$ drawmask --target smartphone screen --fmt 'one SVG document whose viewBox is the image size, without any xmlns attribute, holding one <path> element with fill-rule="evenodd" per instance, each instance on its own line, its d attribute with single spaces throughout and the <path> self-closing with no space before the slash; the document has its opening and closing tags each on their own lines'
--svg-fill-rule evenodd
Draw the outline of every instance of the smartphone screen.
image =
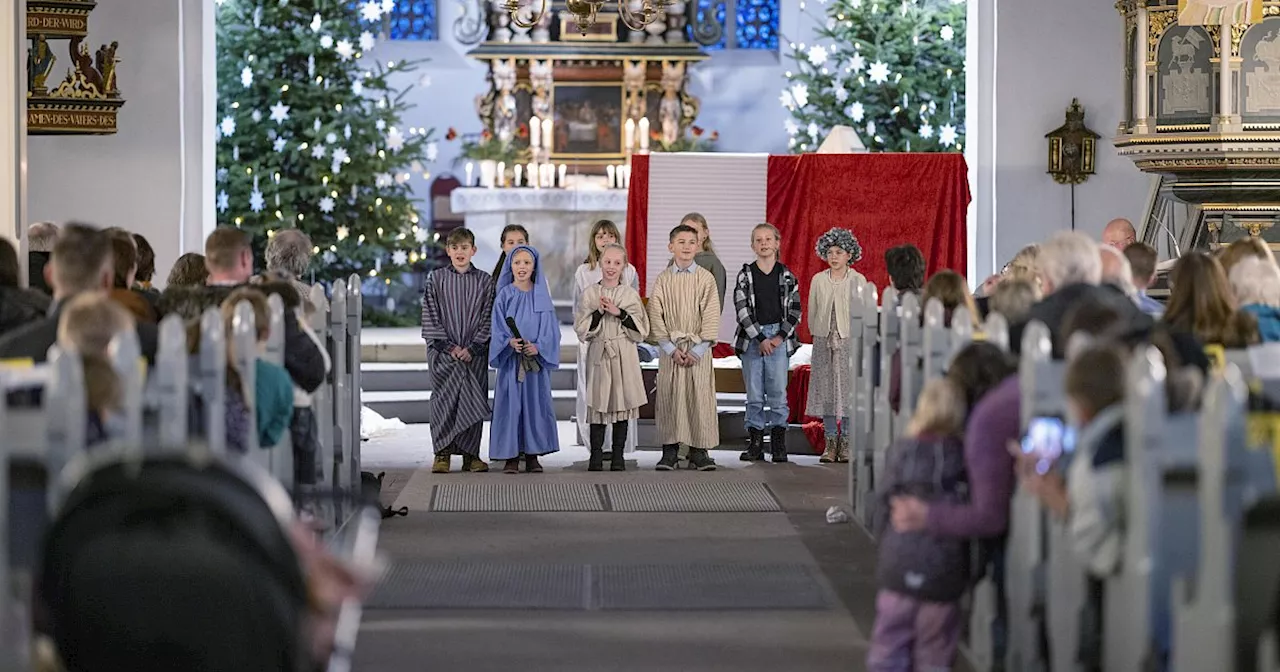
<svg viewBox="0 0 1280 672">
<path fill-rule="evenodd" d="M 1049 416 L 1032 418 L 1022 441 L 1023 454 L 1033 455 L 1037 458 L 1036 467 L 1039 473 L 1046 474 L 1055 461 L 1072 450 L 1074 441 L 1073 433 L 1061 418 Z"/>
</svg>

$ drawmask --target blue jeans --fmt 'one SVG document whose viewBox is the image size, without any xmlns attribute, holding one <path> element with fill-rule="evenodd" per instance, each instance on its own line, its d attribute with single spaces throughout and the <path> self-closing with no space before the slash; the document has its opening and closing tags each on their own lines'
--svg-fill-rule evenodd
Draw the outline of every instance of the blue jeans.
<svg viewBox="0 0 1280 672">
<path fill-rule="evenodd" d="M 823 419 L 824 437 L 829 438 L 836 438 L 840 432 L 838 430 L 842 427 L 847 437 L 850 425 L 850 420 L 848 416 L 838 418 L 833 415 L 824 415 Z M 839 425 L 836 424 L 839 420 Z"/>
<path fill-rule="evenodd" d="M 760 354 L 757 344 L 753 342 L 741 356 L 743 375 L 747 393 L 746 425 L 748 429 L 763 429 L 787 426 L 789 413 L 787 402 L 787 380 L 789 359 L 785 340 L 767 357 Z M 762 325 L 763 336 L 771 338 L 779 333 L 780 324 Z"/>
</svg>

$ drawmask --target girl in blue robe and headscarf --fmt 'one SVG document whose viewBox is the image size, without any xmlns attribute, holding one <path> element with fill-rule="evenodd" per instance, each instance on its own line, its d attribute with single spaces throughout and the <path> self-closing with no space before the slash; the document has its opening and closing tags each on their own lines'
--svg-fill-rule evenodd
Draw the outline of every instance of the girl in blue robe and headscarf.
<svg viewBox="0 0 1280 672">
<path fill-rule="evenodd" d="M 538 252 L 530 246 L 521 245 L 512 249 L 507 256 L 498 280 L 492 315 L 492 337 L 489 363 L 498 371 L 490 439 L 490 460 L 505 460 L 504 473 L 517 473 L 520 459 L 524 455 L 526 472 L 539 473 L 543 471 L 536 456 L 558 452 L 558 432 L 551 391 L 551 372 L 559 367 L 560 326 L 545 278 L 540 271 Z M 513 318 L 519 337 L 511 329 L 507 318 Z"/>
</svg>

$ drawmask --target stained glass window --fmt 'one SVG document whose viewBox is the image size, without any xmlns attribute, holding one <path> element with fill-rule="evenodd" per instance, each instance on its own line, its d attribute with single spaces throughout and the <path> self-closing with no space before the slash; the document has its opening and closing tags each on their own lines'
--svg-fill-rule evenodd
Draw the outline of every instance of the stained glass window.
<svg viewBox="0 0 1280 672">
<path fill-rule="evenodd" d="M 396 0 L 395 7 L 389 18 L 388 36 L 393 40 L 436 40 L 436 0 Z"/>
<path fill-rule="evenodd" d="M 726 49 L 749 49 L 778 50 L 779 0 L 698 0 L 698 21 L 704 20 L 709 13 L 714 13 L 713 17 L 723 30 L 721 41 L 705 48 L 709 50 Z"/>
<path fill-rule="evenodd" d="M 721 26 L 722 30 L 721 39 L 716 44 L 704 47 L 708 50 L 716 50 L 726 48 L 727 33 L 723 30 L 726 23 L 725 11 L 726 3 L 722 2 L 716 3 L 712 0 L 698 0 L 698 20 L 700 23 L 705 21 L 707 13 L 714 11 L 715 15 L 715 21 Z"/>
<path fill-rule="evenodd" d="M 777 34 L 779 17 L 778 0 L 736 0 L 736 24 L 735 28 L 736 48 L 743 49 L 757 49 L 776 50 L 778 46 Z"/>
</svg>

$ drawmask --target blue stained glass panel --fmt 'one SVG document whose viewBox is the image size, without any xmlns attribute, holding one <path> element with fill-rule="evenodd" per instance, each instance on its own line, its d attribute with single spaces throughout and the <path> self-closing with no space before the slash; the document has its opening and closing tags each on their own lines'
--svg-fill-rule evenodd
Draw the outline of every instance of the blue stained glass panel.
<svg viewBox="0 0 1280 672">
<path fill-rule="evenodd" d="M 699 23 L 704 22 L 708 12 L 714 11 L 714 20 L 719 23 L 722 29 L 722 35 L 720 41 L 712 45 L 706 46 L 705 49 L 710 50 L 726 49 L 726 44 L 727 34 L 724 30 L 726 22 L 725 3 L 716 4 L 711 0 L 698 0 L 698 5 L 697 16 Z"/>
<path fill-rule="evenodd" d="M 778 37 L 779 5 L 778 0 L 736 0 L 736 49 L 753 49 L 778 50 Z"/>
<path fill-rule="evenodd" d="M 436 0 L 397 0 L 395 7 L 390 17 L 388 34 L 391 40 L 437 40 L 436 29 Z"/>
</svg>

